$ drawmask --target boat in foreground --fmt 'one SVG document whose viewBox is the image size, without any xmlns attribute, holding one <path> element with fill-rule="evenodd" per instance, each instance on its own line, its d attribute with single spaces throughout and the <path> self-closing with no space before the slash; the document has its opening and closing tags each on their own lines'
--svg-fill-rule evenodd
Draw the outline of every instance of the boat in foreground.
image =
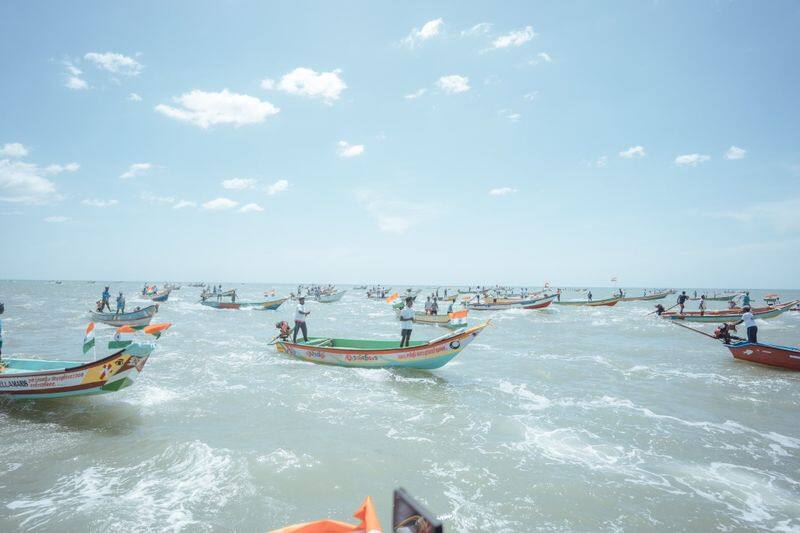
<svg viewBox="0 0 800 533">
<path fill-rule="evenodd" d="M 734 322 L 740 319 L 743 312 L 740 308 L 717 311 L 706 311 L 702 313 L 699 311 L 685 311 L 684 313 L 674 312 L 665 312 L 660 315 L 663 319 L 678 321 L 704 323 L 713 323 Z M 773 318 L 778 316 L 799 302 L 793 301 L 778 306 L 757 308 L 750 309 L 754 318 L 765 319 Z"/>
<path fill-rule="evenodd" d="M 598 300 L 583 300 L 561 301 L 554 302 L 558 305 L 583 306 L 613 306 L 622 300 L 619 296 L 615 296 L 610 298 Z"/>
<path fill-rule="evenodd" d="M 281 299 L 259 302 L 227 302 L 216 300 L 204 300 L 200 302 L 202 305 L 218 309 L 248 309 L 246 308 L 261 310 L 276 310 L 289 298 L 279 298 Z"/>
<path fill-rule="evenodd" d="M 143 327 L 149 325 L 153 317 L 158 312 L 158 304 L 154 304 L 144 308 L 125 313 L 111 313 L 91 312 L 90 314 L 93 321 L 116 327 L 126 326 L 137 327 Z"/>
<path fill-rule="evenodd" d="M 391 368 L 396 367 L 422 369 L 433 369 L 442 367 L 460 353 L 490 322 L 486 322 L 479 325 L 459 330 L 429 341 L 412 341 L 408 347 L 399 348 L 399 341 L 339 339 L 331 338 L 310 338 L 308 342 L 297 343 L 281 340 L 276 341 L 276 350 L 301 360 L 322 364 L 355 368 Z"/>
<path fill-rule="evenodd" d="M 800 348 L 781 346 L 762 343 L 751 343 L 745 341 L 737 343 L 725 345 L 730 351 L 734 358 L 766 365 L 800 371 Z"/>
<path fill-rule="evenodd" d="M 142 370 L 155 345 L 148 343 L 133 343 L 119 351 L 99 360 L 89 362 L 12 358 L 3 358 L 5 366 L 0 373 L 0 396 L 7 396 L 17 399 L 33 399 L 100 394 L 114 392 L 131 385 Z"/>
</svg>

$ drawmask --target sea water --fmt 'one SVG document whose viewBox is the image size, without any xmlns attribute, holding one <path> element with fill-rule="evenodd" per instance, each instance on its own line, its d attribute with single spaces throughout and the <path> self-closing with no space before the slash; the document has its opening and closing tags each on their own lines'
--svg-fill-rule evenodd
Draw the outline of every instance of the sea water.
<svg viewBox="0 0 800 533">
<path fill-rule="evenodd" d="M 288 524 L 329 517 L 347 521 L 366 495 L 372 495 L 385 529 L 390 530 L 392 489 L 403 486 L 444 521 L 448 531 L 615 530 L 800 530 L 800 374 L 734 360 L 720 343 L 647 315 L 655 302 L 621 303 L 614 307 L 569 307 L 470 313 L 470 324 L 491 318 L 492 324 L 449 365 L 433 371 L 352 369 L 320 366 L 287 358 L 270 346 L 278 320 L 292 321 L 294 305 L 289 301 L 277 311 L 217 310 L 199 305 L 199 289 L 184 286 L 160 306 L 155 322 L 173 322 L 133 387 L 104 396 L 42 401 L 0 401 L 0 531 L 263 531 Z M 126 294 L 128 308 L 149 303 L 137 295 L 144 283 L 2 281 L 0 299 L 6 302 L 4 355 L 81 360 L 81 345 L 90 310 L 105 285 Z M 338 304 L 308 303 L 310 335 L 398 340 L 400 326 L 390 306 L 351 289 Z M 759 324 L 760 341 L 800 345 L 800 313 L 790 312 Z M 265 289 L 287 295 L 292 286 L 227 284 L 243 301 L 263 299 Z M 435 338 L 445 330 L 417 324 L 412 339 Z M 798 291 L 752 291 L 754 304 L 768 292 L 779 292 L 784 300 L 800 297 Z M 109 340 L 113 328 L 98 326 L 98 347 Z M 595 299 L 610 296 L 611 289 L 593 289 Z M 675 295 L 661 301 L 669 308 Z"/>
</svg>

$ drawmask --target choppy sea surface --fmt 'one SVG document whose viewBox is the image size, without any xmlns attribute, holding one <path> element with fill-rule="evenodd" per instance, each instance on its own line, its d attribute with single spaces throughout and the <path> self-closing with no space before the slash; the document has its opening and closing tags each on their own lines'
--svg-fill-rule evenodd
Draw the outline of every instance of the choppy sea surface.
<svg viewBox="0 0 800 533">
<path fill-rule="evenodd" d="M 161 306 L 155 321 L 173 323 L 132 388 L 103 396 L 30 402 L 0 400 L 0 531 L 259 531 L 324 517 L 347 520 L 366 495 L 373 496 L 385 530 L 390 530 L 392 488 L 403 486 L 445 521 L 447 531 L 749 530 L 800 531 L 800 374 L 733 360 L 722 344 L 647 315 L 654 302 L 621 303 L 612 308 L 551 307 L 541 311 L 471 312 L 470 323 L 491 318 L 493 323 L 449 365 L 434 371 L 358 370 L 320 366 L 286 358 L 269 346 L 278 320 L 292 320 L 294 305 L 289 301 L 277 311 L 219 311 L 198 304 L 199 289 L 184 285 Z M 2 281 L 4 355 L 79 360 L 89 309 L 107 283 Z M 355 338 L 398 338 L 400 328 L 390 306 L 351 289 L 338 304 L 310 303 L 309 334 Z M 759 324 L 760 341 L 799 346 L 800 313 L 791 312 Z M 267 288 L 287 295 L 289 286 L 234 284 L 242 300 L 258 300 Z M 143 284 L 112 282 L 111 291 L 125 291 L 129 307 L 146 304 L 136 296 Z M 434 338 L 445 330 L 417 324 L 413 339 Z M 114 330 L 99 326 L 98 346 L 109 339 Z M 783 299 L 800 298 L 800 291 L 779 291 Z M 610 295 L 611 289 L 594 289 L 595 299 Z M 768 291 L 751 291 L 755 303 Z"/>
</svg>

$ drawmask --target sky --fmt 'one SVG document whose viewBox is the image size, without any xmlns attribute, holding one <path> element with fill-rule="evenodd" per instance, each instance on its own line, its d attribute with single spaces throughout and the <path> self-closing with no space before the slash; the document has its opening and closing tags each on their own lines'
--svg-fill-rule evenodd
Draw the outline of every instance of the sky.
<svg viewBox="0 0 800 533">
<path fill-rule="evenodd" d="M 0 278 L 439 284 L 608 285 L 614 276 L 621 286 L 796 288 L 800 241 L 800 3 L 719 1 L 699 2 L 327 2 L 3 2 L 0 6 Z"/>
</svg>

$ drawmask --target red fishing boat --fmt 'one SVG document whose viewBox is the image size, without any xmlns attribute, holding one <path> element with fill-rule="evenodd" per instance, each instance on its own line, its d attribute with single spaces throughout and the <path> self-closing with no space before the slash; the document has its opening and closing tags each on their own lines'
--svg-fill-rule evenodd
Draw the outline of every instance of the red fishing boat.
<svg viewBox="0 0 800 533">
<path fill-rule="evenodd" d="M 792 347 L 780 346 L 761 343 L 750 343 L 745 341 L 734 344 L 727 344 L 725 345 L 731 352 L 734 358 L 766 365 L 790 369 L 800 371 L 800 349 Z"/>
</svg>

